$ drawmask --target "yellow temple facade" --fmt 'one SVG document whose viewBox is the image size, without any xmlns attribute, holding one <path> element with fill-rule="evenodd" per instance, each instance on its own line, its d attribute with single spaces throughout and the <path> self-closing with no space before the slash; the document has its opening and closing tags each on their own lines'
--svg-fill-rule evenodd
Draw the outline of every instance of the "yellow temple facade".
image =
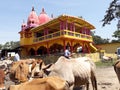
<svg viewBox="0 0 120 90">
<path fill-rule="evenodd" d="M 77 47 L 82 46 L 83 50 L 83 53 L 89 53 L 94 52 L 97 50 L 94 46 L 93 43 L 93 39 L 91 35 L 91 30 L 94 30 L 95 28 L 94 26 L 82 18 L 74 16 L 68 15 L 64 15 L 64 14 L 57 17 L 52 17 L 54 16 L 49 17 L 46 12 L 45 12 L 43 8 L 42 11 L 40 14 L 41 15 L 37 15 L 34 9 L 33 7 L 31 12 L 29 16 L 28 17 L 27 23 L 23 22 L 23 23 L 21 26 L 21 31 L 19 32 L 20 36 L 20 46 L 22 47 L 21 50 L 21 56 L 41 55 L 47 54 L 62 53 L 66 48 L 66 46 L 70 46 L 71 52 L 76 52 Z"/>
</svg>

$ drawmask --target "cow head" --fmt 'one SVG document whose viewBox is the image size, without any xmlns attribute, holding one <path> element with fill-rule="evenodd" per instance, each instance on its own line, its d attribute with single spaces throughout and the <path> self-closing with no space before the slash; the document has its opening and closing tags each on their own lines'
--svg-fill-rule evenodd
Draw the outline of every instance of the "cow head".
<svg viewBox="0 0 120 90">
<path fill-rule="evenodd" d="M 29 70 L 30 72 L 31 70 L 31 77 L 34 78 L 38 77 L 41 78 L 45 75 L 44 74 L 42 70 L 42 67 L 46 66 L 45 65 L 43 61 L 44 60 L 39 59 L 37 60 L 36 60 L 30 65 Z"/>
<path fill-rule="evenodd" d="M 4 65 L 0 65 L 0 69 L 4 70 L 4 73 L 7 74 L 8 74 L 9 70 L 9 66 L 8 68 L 6 64 L 2 64 Z"/>
<path fill-rule="evenodd" d="M 28 80 L 29 68 L 28 64 L 27 64 L 23 62 L 14 62 L 12 65 L 10 72 L 10 78 L 13 82 L 17 83 L 22 82 L 24 82 Z"/>
<path fill-rule="evenodd" d="M 10 66 L 11 68 L 12 60 L 11 62 L 8 60 L 3 60 L 5 61 L 1 61 L 0 64 L 0 69 L 4 70 L 5 74 L 8 74 L 9 72 Z"/>
</svg>

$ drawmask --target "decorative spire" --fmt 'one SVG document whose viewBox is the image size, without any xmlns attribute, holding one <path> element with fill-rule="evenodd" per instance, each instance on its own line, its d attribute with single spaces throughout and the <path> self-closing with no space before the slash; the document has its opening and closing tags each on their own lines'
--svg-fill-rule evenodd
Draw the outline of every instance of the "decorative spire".
<svg viewBox="0 0 120 90">
<path fill-rule="evenodd" d="M 34 8 L 35 7 L 32 7 L 32 11 L 35 11 Z"/>
<path fill-rule="evenodd" d="M 46 14 L 46 13 L 44 9 L 45 8 L 42 8 L 42 12 L 39 14 Z"/>
<path fill-rule="evenodd" d="M 25 20 L 23 18 L 23 23 L 25 23 Z"/>
<path fill-rule="evenodd" d="M 51 18 L 53 18 L 53 14 L 51 14 Z"/>
<path fill-rule="evenodd" d="M 44 8 L 42 8 L 42 12 L 44 12 Z"/>
</svg>

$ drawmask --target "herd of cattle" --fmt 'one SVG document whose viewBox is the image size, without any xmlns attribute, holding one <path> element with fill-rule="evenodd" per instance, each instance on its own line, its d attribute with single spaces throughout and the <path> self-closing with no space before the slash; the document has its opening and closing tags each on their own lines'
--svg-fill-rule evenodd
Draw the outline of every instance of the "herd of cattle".
<svg viewBox="0 0 120 90">
<path fill-rule="evenodd" d="M 9 75 L 10 80 L 16 84 L 14 85 L 10 85 L 8 89 L 9 90 L 77 90 L 83 88 L 87 90 L 89 90 L 89 84 L 91 83 L 93 90 L 98 90 L 97 87 L 97 83 L 95 70 L 96 68 L 95 64 L 91 58 L 87 57 L 71 58 L 70 60 L 66 58 L 63 56 L 62 56 L 58 58 L 58 59 L 55 63 L 51 63 L 46 65 L 41 59 L 27 59 L 14 62 L 10 60 L 8 60 L 0 61 L 0 90 L 6 90 L 5 83 L 5 76 L 8 75 Z M 114 65 L 114 69 L 118 77 L 119 82 L 120 80 L 120 60 L 118 60 Z"/>
</svg>

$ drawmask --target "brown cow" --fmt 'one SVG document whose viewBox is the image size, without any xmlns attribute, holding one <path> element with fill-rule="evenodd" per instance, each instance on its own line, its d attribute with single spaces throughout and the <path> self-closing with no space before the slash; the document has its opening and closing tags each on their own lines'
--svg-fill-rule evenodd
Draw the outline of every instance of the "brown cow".
<svg viewBox="0 0 120 90">
<path fill-rule="evenodd" d="M 36 60 L 32 63 L 31 67 L 29 67 L 31 70 L 30 69 L 31 75 L 32 78 L 37 77 L 42 78 L 44 73 L 43 72 L 41 69 L 43 69 L 41 68 L 45 66 L 45 63 L 42 61 L 44 60 L 38 59 Z"/>
<path fill-rule="evenodd" d="M 4 79 L 5 81 L 5 74 L 3 69 L 0 69 L 0 90 L 5 90 Z"/>
<path fill-rule="evenodd" d="M 120 60 L 117 60 L 113 66 L 114 66 L 114 70 L 118 78 L 120 84 Z"/>
<path fill-rule="evenodd" d="M 12 66 L 10 70 L 9 76 L 12 81 L 16 83 L 24 82 L 28 80 L 29 70 L 29 65 L 24 62 L 19 61 L 21 62 L 18 61 L 16 61 L 18 62 L 14 62 L 13 61 Z"/>
<path fill-rule="evenodd" d="M 44 64 L 43 60 L 39 59 L 24 59 L 16 62 L 13 62 L 12 65 L 10 72 L 10 78 L 13 82 L 17 83 L 24 82 L 32 78 L 37 77 L 43 77 L 43 72 L 40 71 L 42 66 L 46 65 Z"/>
<path fill-rule="evenodd" d="M 9 90 L 69 90 L 69 87 L 66 81 L 58 77 L 55 76 L 53 77 L 40 78 L 34 79 L 33 80 L 17 85 L 11 85 L 9 88 Z"/>
</svg>

